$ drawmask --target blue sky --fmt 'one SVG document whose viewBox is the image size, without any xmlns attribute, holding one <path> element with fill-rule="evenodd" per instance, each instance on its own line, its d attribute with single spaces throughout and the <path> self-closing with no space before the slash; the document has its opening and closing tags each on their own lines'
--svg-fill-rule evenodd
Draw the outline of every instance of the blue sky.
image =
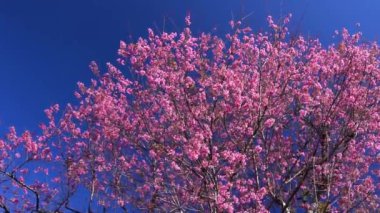
<svg viewBox="0 0 380 213">
<path fill-rule="evenodd" d="M 228 22 L 232 17 L 237 19 L 253 12 L 246 21 L 255 30 L 265 29 L 266 25 L 265 19 L 267 15 L 272 15 L 277 18 L 291 12 L 294 17 L 291 24 L 293 32 L 299 31 L 305 35 L 319 37 L 325 45 L 333 42 L 332 36 L 335 29 L 340 29 L 344 26 L 355 31 L 357 21 L 361 24 L 360 31 L 364 32 L 364 38 L 368 40 L 378 40 L 380 35 L 380 1 L 374 0 L 363 0 L 359 1 L 351 0 L 245 0 L 142 0 L 34 0 L 0 0 L 0 133 L 7 129 L 9 125 L 14 125 L 21 130 L 26 128 L 34 130 L 40 122 L 45 121 L 43 110 L 56 102 L 62 105 L 75 101 L 73 95 L 77 81 L 88 82 L 92 75 L 88 68 L 89 61 L 95 60 L 103 67 L 106 62 L 115 62 L 119 40 L 133 41 L 139 37 L 148 35 L 146 29 L 150 27 L 157 31 L 161 31 L 164 27 L 164 18 L 166 31 L 182 29 L 184 16 L 188 13 L 192 15 L 193 33 L 215 30 L 221 34 L 228 29 Z"/>
</svg>

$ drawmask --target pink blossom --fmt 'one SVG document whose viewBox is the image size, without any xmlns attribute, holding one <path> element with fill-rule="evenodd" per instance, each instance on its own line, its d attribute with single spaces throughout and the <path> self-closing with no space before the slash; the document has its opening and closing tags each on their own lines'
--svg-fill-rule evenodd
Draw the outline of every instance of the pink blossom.
<svg viewBox="0 0 380 213">
<path fill-rule="evenodd" d="M 268 128 L 272 127 L 275 122 L 275 119 L 273 118 L 269 118 L 271 119 L 267 119 L 264 124 L 265 127 Z"/>
</svg>

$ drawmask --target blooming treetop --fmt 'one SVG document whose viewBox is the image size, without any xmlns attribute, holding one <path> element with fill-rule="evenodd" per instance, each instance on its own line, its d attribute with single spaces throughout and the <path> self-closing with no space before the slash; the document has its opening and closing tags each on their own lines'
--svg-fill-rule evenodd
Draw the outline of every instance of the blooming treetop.
<svg viewBox="0 0 380 213">
<path fill-rule="evenodd" d="M 360 210 L 364 212 L 379 209 L 380 144 L 379 140 L 380 112 L 379 104 L 380 90 L 379 50 L 377 44 L 360 42 L 360 33 L 350 35 L 346 29 L 341 30 L 341 43 L 324 48 L 319 41 L 302 37 L 288 38 L 286 25 L 290 17 L 277 24 L 268 16 L 270 32 L 254 33 L 239 22 L 231 22 L 232 32 L 224 37 L 203 33 L 194 37 L 189 27 L 191 17 L 187 17 L 185 30 L 180 33 L 163 33 L 158 35 L 149 29 L 148 39 L 141 38 L 135 43 L 120 42 L 118 63 L 124 71 L 109 63 L 107 72 L 102 73 L 94 61 L 90 66 L 97 78 L 89 86 L 79 83 L 79 89 L 75 94 L 80 103 L 67 105 L 59 119 L 54 115 L 58 110 L 58 105 L 46 110 L 50 123 L 42 126 L 43 135 L 34 137 L 28 131 L 18 137 L 13 128 L 6 140 L 0 140 L 1 153 L 0 158 L 1 187 L 0 207 L 7 211 L 26 208 L 39 212 L 46 210 L 80 212 L 72 207 L 72 197 L 80 187 L 85 187 L 89 198 L 86 206 L 89 211 L 111 208 L 127 211 L 159 212 L 266 212 L 277 209 L 286 212 L 306 210 L 322 212 Z M 37 174 L 31 176 L 33 168 Z M 56 173 L 65 175 L 61 179 Z"/>
</svg>

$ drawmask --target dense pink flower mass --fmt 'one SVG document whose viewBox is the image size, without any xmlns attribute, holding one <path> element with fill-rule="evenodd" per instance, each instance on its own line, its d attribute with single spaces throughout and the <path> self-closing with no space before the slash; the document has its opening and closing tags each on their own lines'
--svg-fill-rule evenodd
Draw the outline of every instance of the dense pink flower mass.
<svg viewBox="0 0 380 213">
<path fill-rule="evenodd" d="M 1 185 L 0 207 L 7 211 L 26 208 L 36 211 L 77 211 L 72 206 L 72 197 L 83 187 L 89 198 L 84 204 L 90 212 L 111 209 L 138 212 L 266 212 L 277 210 L 285 212 L 303 211 L 324 212 L 345 212 L 349 211 L 370 212 L 380 208 L 380 102 L 380 84 L 379 49 L 377 44 L 360 42 L 360 33 L 350 35 L 347 30 L 342 29 L 340 43 L 324 48 L 319 41 L 301 37 L 289 38 L 286 26 L 290 17 L 285 18 L 282 23 L 276 23 L 269 17 L 270 32 L 256 34 L 249 28 L 243 28 L 241 22 L 231 22 L 232 32 L 223 37 L 205 33 L 193 37 L 190 27 L 190 17 L 187 17 L 185 30 L 180 33 L 164 33 L 157 35 L 150 29 L 148 39 L 141 38 L 135 43 L 120 42 L 119 57 L 119 68 L 109 63 L 107 72 L 102 72 L 94 61 L 90 66 L 97 78 L 89 85 L 78 83 L 79 89 L 75 94 L 80 104 L 69 104 L 57 119 L 58 105 L 46 110 L 50 123 L 42 126 L 43 135 L 34 137 L 28 131 L 19 137 L 12 128 L 6 140 L 0 140 L 0 161 Z"/>
</svg>

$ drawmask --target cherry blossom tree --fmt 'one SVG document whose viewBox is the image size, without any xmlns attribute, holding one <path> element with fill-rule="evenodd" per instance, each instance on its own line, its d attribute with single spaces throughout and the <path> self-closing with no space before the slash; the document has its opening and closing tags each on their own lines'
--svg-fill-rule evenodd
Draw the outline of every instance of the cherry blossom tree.
<svg viewBox="0 0 380 213">
<path fill-rule="evenodd" d="M 231 21 L 232 32 L 222 37 L 207 32 L 194 37 L 190 29 L 190 17 L 186 17 L 186 28 L 180 33 L 167 33 L 155 34 L 150 28 L 148 39 L 141 38 L 135 43 L 120 42 L 118 68 L 109 63 L 104 73 L 94 61 L 89 65 L 96 77 L 89 86 L 78 82 L 77 104 L 68 104 L 60 114 L 56 105 L 46 111 L 50 122 L 42 127 L 43 133 L 34 139 L 28 131 L 18 138 L 13 128 L 6 140 L 1 140 L 0 168 L 2 192 L 0 206 L 4 210 L 28 208 L 34 211 L 80 212 L 69 205 L 79 187 L 84 187 L 89 199 L 85 206 L 89 212 L 112 209 L 147 212 L 267 212 L 277 210 L 284 212 L 306 211 L 319 212 L 372 212 L 380 207 L 380 176 L 380 88 L 379 49 L 376 43 L 361 42 L 361 33 L 351 34 L 345 29 L 336 34 L 342 39 L 336 44 L 325 47 L 316 39 L 307 39 L 301 36 L 289 38 L 287 26 L 290 15 L 277 24 L 268 16 L 269 32 L 257 33 L 239 23 Z M 42 174 L 25 179 L 32 167 Z M 49 175 L 49 169 L 57 172 Z"/>
</svg>

